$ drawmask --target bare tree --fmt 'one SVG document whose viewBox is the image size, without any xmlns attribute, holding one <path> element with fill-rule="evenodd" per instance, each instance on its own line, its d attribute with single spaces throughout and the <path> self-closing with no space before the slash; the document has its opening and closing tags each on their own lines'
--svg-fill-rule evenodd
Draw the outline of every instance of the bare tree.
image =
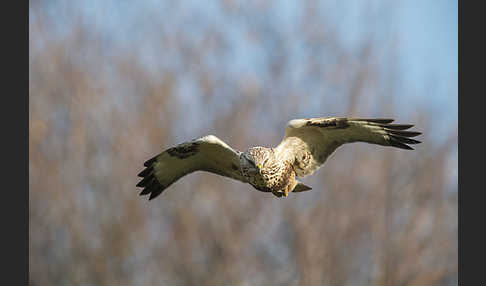
<svg viewBox="0 0 486 286">
<path fill-rule="evenodd" d="M 30 285 L 457 285 L 457 181 L 451 180 L 450 160 L 456 163 L 457 129 L 439 139 L 430 137 L 428 130 L 442 123 L 433 117 L 430 106 L 419 106 L 403 120 L 415 122 L 424 133 L 421 144 L 414 152 L 400 151 L 363 144 L 346 145 L 340 148 L 314 176 L 306 180 L 314 187 L 312 191 L 279 199 L 257 192 L 238 182 L 204 173 L 192 174 L 172 186 L 157 200 L 149 202 L 138 197 L 135 185 L 144 160 L 172 144 L 212 133 L 241 150 L 256 144 L 271 146 L 281 139 L 286 121 L 303 116 L 340 115 L 393 116 L 397 111 L 396 100 L 399 95 L 396 85 L 402 76 L 393 53 L 382 53 L 384 47 L 393 51 L 394 43 L 377 37 L 364 28 L 371 35 L 352 45 L 343 40 L 326 4 L 310 0 L 299 6 L 297 21 L 289 21 L 273 14 L 278 4 L 273 1 L 254 2 L 224 1 L 214 3 L 209 16 L 184 1 L 156 10 L 137 8 L 146 13 L 134 27 L 121 25 L 122 34 L 109 34 L 82 14 L 75 5 L 37 1 L 30 4 L 29 43 L 29 269 Z M 393 7 L 384 6 L 377 13 L 385 16 Z M 170 9 L 169 13 L 157 15 L 163 9 Z M 135 33 L 130 40 L 121 36 Z M 53 10 L 62 14 L 53 18 Z"/>
</svg>

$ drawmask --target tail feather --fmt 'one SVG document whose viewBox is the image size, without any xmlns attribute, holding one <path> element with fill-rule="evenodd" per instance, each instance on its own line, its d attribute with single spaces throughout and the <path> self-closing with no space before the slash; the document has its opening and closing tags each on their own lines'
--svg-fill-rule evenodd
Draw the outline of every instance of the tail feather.
<svg viewBox="0 0 486 286">
<path fill-rule="evenodd" d="M 311 190 L 312 188 L 306 185 L 299 181 L 296 182 L 298 182 L 296 186 L 294 188 L 292 192 L 302 192 Z"/>
</svg>

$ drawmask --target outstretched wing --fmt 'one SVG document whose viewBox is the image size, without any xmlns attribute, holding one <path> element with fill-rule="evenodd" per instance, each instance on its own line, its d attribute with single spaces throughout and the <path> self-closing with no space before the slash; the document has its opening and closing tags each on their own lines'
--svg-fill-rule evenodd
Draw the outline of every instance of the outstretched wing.
<svg viewBox="0 0 486 286">
<path fill-rule="evenodd" d="M 190 173 L 198 170 L 211 172 L 245 182 L 240 170 L 239 152 L 234 150 L 220 139 L 213 135 L 209 135 L 204 137 L 183 143 L 169 149 L 143 163 L 146 168 L 137 175 L 144 178 L 136 186 L 144 188 L 139 195 L 146 195 L 150 194 L 149 200 L 153 199 L 163 192 L 169 186 L 183 176 Z"/>
<path fill-rule="evenodd" d="M 421 142 L 410 138 L 421 134 L 420 132 L 404 131 L 414 126 L 409 124 L 390 124 L 394 119 L 367 119 L 336 117 L 321 118 L 297 119 L 289 121 L 286 127 L 285 136 L 283 140 L 275 149 L 280 158 L 294 162 L 294 169 L 297 175 L 301 177 L 312 174 L 317 169 L 325 162 L 329 155 L 335 151 L 341 144 L 356 142 L 363 142 L 406 149 L 412 149 L 408 144 L 416 144 Z"/>
</svg>

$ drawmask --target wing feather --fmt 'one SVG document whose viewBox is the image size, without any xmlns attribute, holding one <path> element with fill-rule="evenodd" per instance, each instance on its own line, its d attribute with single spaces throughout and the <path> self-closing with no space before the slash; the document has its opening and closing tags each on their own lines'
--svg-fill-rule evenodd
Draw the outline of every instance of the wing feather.
<svg viewBox="0 0 486 286">
<path fill-rule="evenodd" d="M 285 137 L 282 141 L 275 149 L 279 157 L 284 160 L 289 160 L 294 163 L 294 168 L 298 176 L 302 177 L 311 174 L 325 162 L 329 155 L 333 153 L 338 147 L 346 143 L 359 142 L 363 142 L 385 146 L 390 146 L 403 149 L 414 150 L 408 144 L 417 144 L 422 142 L 409 138 L 420 135 L 420 132 L 410 131 L 404 131 L 414 126 L 410 124 L 391 124 L 394 120 L 385 118 L 373 119 L 334 117 L 320 118 L 296 119 L 289 121 L 286 127 Z"/>
<path fill-rule="evenodd" d="M 146 195 L 150 194 L 149 200 L 151 200 L 159 195 L 168 187 L 180 178 L 195 171 L 207 171 L 245 182 L 245 180 L 240 171 L 239 152 L 234 150 L 220 139 L 213 135 L 209 135 L 204 137 L 183 143 L 168 149 L 143 163 L 146 168 L 137 175 L 143 179 L 136 186 L 144 188 L 139 195 Z"/>
</svg>

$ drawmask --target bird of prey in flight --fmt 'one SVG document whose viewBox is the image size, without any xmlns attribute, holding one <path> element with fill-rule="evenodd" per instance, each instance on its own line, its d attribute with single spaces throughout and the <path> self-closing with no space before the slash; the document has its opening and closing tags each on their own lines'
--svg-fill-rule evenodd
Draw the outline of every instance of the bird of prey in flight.
<svg viewBox="0 0 486 286">
<path fill-rule="evenodd" d="M 422 133 L 405 130 L 414 126 L 409 124 L 391 124 L 394 119 L 368 119 L 337 117 L 323 117 L 321 118 L 295 119 L 287 123 L 283 140 L 275 148 L 253 147 L 244 152 L 236 151 L 214 135 L 210 135 L 179 144 L 164 151 L 144 163 L 145 169 L 137 175 L 143 178 L 136 186 L 144 188 L 139 195 L 149 195 L 149 200 L 153 199 L 180 178 L 195 171 L 207 171 L 251 184 L 256 190 L 273 193 L 277 197 L 287 196 L 291 192 L 300 192 L 312 189 L 296 179 L 310 175 L 322 165 L 332 152 L 345 143 L 362 142 L 405 149 L 414 150 L 408 144 L 416 144 L 421 142 L 410 138 Z"/>
</svg>

